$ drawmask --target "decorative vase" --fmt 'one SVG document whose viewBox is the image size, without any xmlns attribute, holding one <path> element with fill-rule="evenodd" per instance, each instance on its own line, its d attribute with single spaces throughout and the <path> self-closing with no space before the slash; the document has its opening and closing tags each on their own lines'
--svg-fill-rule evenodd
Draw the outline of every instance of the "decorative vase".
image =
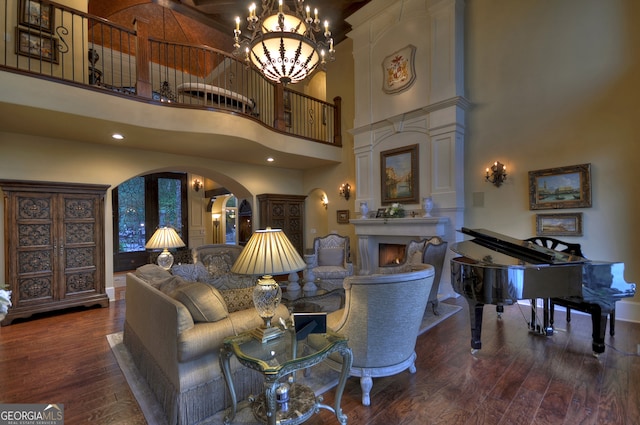
<svg viewBox="0 0 640 425">
<path fill-rule="evenodd" d="M 425 197 L 423 200 L 423 207 L 425 211 L 425 213 L 423 217 L 432 217 L 431 212 L 434 206 L 432 198 L 429 196 L 430 197 Z"/>
<path fill-rule="evenodd" d="M 369 211 L 367 202 L 366 201 L 360 203 L 360 211 L 363 219 L 367 219 L 368 217 L 368 211 Z"/>
</svg>

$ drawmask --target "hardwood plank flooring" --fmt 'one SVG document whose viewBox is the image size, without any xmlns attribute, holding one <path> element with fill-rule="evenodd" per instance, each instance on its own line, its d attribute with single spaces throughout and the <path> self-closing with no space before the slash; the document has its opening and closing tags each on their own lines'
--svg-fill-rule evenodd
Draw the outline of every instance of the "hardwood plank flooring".
<svg viewBox="0 0 640 425">
<path fill-rule="evenodd" d="M 626 424 L 640 424 L 640 358 L 635 354 L 640 340 L 640 324 L 616 322 L 616 337 L 607 336 L 606 352 L 597 358 L 591 356 L 590 317 L 574 313 L 570 324 L 564 323 L 564 314 L 557 314 L 557 332 L 551 338 L 530 334 L 526 327 L 527 307 L 507 306 L 502 319 L 497 319 L 493 306 L 485 307 L 482 350 L 471 356 L 469 347 L 470 333 L 466 302 L 462 298 L 444 301 L 463 306 L 463 310 L 420 337 L 417 344 L 417 374 L 404 372 L 395 376 L 375 379 L 371 395 L 372 406 L 361 406 L 361 392 L 358 378 L 349 378 L 341 404 L 350 425 L 499 424 L 511 425 L 544 424 Z M 122 330 L 126 301 L 121 296 L 107 308 L 69 310 L 63 313 L 53 313 L 0 328 L 0 403 L 65 403 L 65 424 L 146 424 L 145 420 L 110 349 L 105 336 Z M 306 423 L 312 425 L 338 423 L 330 412 L 323 410 Z M 333 390 L 325 394 L 325 403 L 333 404 Z"/>
</svg>

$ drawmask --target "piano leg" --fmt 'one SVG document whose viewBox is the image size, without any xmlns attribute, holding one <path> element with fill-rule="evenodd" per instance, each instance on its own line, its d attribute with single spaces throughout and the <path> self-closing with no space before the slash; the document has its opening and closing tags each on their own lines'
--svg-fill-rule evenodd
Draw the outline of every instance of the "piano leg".
<svg viewBox="0 0 640 425">
<path fill-rule="evenodd" d="M 470 315 L 471 333 L 471 342 L 472 354 L 477 350 L 481 349 L 481 332 L 483 316 L 483 310 L 484 304 L 474 302 L 474 301 L 467 299 L 469 310 Z"/>
<path fill-rule="evenodd" d="M 602 311 L 600 305 L 594 303 L 589 305 L 589 313 L 591 314 L 592 324 L 592 350 L 596 356 L 604 352 L 605 350 L 605 346 L 604 342 L 606 330 L 608 312 Z"/>
</svg>

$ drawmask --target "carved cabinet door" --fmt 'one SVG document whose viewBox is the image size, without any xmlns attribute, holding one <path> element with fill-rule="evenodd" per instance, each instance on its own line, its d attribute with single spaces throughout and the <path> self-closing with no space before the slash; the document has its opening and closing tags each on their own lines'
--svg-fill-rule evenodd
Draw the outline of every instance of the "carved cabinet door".
<svg viewBox="0 0 640 425">
<path fill-rule="evenodd" d="M 55 275 L 57 267 L 58 249 L 56 242 L 56 233 L 54 217 L 55 213 L 55 195 L 48 193 L 40 193 L 18 192 L 9 197 L 8 208 L 8 222 L 16 224 L 7 228 L 9 235 L 10 247 L 13 251 L 9 258 L 9 283 L 13 288 L 12 299 L 14 307 L 20 307 L 32 304 L 47 303 L 59 298 L 55 284 Z"/>
</svg>

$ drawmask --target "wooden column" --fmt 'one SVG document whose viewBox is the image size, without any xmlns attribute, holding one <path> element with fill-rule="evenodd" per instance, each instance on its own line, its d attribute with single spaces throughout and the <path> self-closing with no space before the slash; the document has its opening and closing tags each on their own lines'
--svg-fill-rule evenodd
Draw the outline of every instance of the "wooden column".
<svg viewBox="0 0 640 425">
<path fill-rule="evenodd" d="M 334 97 L 334 144 L 337 146 L 342 146 L 341 123 L 341 106 L 342 100 L 340 96 L 336 96 L 338 97 Z"/>
<path fill-rule="evenodd" d="M 136 70 L 137 74 L 136 93 L 137 95 L 151 99 L 152 95 L 152 89 L 149 65 L 150 61 L 149 40 L 150 36 L 149 25 L 149 20 L 145 18 L 136 17 L 133 22 L 136 33 Z"/>
</svg>

